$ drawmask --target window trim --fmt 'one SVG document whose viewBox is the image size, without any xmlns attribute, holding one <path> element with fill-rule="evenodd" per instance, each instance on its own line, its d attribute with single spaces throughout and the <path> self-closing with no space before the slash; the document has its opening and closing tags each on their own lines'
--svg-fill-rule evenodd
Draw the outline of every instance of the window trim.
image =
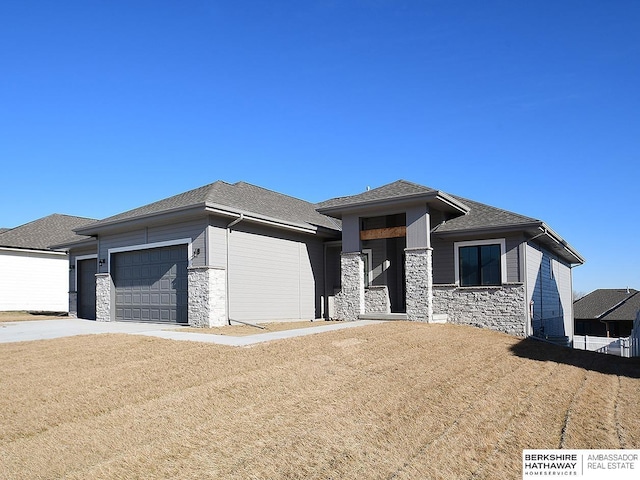
<svg viewBox="0 0 640 480">
<path fill-rule="evenodd" d="M 467 247 L 487 245 L 494 245 L 498 244 L 500 247 L 500 252 L 501 284 L 507 284 L 507 271 L 506 248 L 506 242 L 505 238 L 495 238 L 497 239 L 478 240 L 454 242 L 454 258 L 455 280 L 455 284 L 460 288 L 460 247 Z M 476 286 L 466 286 L 466 288 L 491 287 L 486 285 L 478 285 Z"/>
<path fill-rule="evenodd" d="M 363 261 L 364 265 L 364 287 L 368 289 L 371 285 L 373 278 L 373 267 L 372 269 L 373 252 L 371 248 L 363 248 L 362 251 L 362 256 L 366 257 L 366 261 L 367 262 Z"/>
</svg>

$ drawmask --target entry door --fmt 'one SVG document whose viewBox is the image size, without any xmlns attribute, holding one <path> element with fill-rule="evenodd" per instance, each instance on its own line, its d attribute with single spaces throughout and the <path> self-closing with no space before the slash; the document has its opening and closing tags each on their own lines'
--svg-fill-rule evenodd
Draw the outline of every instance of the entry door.
<svg viewBox="0 0 640 480">
<path fill-rule="evenodd" d="M 95 278 L 97 271 L 97 258 L 81 260 L 77 262 L 77 304 L 78 312 L 78 318 L 95 320 L 96 316 L 96 282 Z"/>
</svg>

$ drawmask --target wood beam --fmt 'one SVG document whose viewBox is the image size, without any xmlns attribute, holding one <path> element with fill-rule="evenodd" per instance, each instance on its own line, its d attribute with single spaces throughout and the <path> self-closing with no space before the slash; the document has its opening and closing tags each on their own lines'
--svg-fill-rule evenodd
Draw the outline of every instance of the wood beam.
<svg viewBox="0 0 640 480">
<path fill-rule="evenodd" d="M 392 227 L 364 230 L 360 230 L 360 240 L 369 240 L 391 238 L 398 238 L 406 236 L 406 226 L 399 226 L 397 227 Z"/>
</svg>

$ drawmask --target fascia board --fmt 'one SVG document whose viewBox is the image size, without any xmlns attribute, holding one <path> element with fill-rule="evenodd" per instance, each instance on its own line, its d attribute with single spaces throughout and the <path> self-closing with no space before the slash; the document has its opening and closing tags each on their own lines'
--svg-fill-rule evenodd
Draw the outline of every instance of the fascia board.
<svg viewBox="0 0 640 480">
<path fill-rule="evenodd" d="M 206 204 L 203 203 L 165 210 L 159 212 L 155 212 L 127 218 L 114 220 L 109 222 L 96 222 L 100 225 L 93 224 L 89 226 L 73 230 L 76 233 L 82 235 L 94 235 L 106 230 L 121 226 L 125 224 L 134 225 L 141 223 L 143 223 L 152 218 L 169 218 L 184 214 L 185 212 L 192 211 L 196 213 L 199 211 L 204 211 Z"/>
<path fill-rule="evenodd" d="M 294 222 L 286 222 L 280 219 L 251 212 L 239 209 L 231 209 L 228 207 L 223 205 L 208 203 L 206 206 L 205 211 L 211 213 L 234 218 L 238 218 L 242 216 L 244 221 L 270 225 L 278 228 L 282 228 L 290 230 L 300 231 L 306 233 L 316 234 L 318 229 L 317 227 L 310 224 L 306 224 Z"/>
<path fill-rule="evenodd" d="M 547 225 L 543 222 L 541 227 L 545 232 L 552 240 L 560 245 L 571 255 L 578 261 L 572 263 L 579 265 L 585 264 L 585 259 L 567 242 L 563 238 Z"/>
<path fill-rule="evenodd" d="M 433 231 L 433 235 L 444 238 L 449 237 L 462 237 L 472 235 L 478 235 L 500 233 L 500 232 L 509 233 L 516 231 L 521 231 L 533 228 L 538 228 L 544 223 L 540 222 L 533 223 L 529 223 L 505 225 L 491 227 L 483 226 L 457 230 L 443 231 L 437 229 Z"/>
<path fill-rule="evenodd" d="M 61 244 L 51 245 L 50 248 L 55 249 L 64 249 L 79 248 L 81 247 L 97 245 L 97 239 L 94 237 L 90 238 Z"/>
<path fill-rule="evenodd" d="M 8 247 L 0 246 L 0 251 L 14 252 L 27 253 L 33 253 L 49 255 L 60 256 L 66 256 L 68 252 L 59 250 L 37 249 L 30 248 L 12 247 Z"/>
</svg>

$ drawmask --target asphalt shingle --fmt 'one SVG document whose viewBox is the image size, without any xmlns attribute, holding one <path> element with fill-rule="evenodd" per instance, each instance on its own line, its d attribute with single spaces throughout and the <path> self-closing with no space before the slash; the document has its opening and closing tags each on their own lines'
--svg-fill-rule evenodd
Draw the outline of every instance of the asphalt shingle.
<svg viewBox="0 0 640 480">
<path fill-rule="evenodd" d="M 267 217 L 288 223 L 323 227 L 333 230 L 339 230 L 339 222 L 316 211 L 314 205 L 305 201 L 244 182 L 239 182 L 232 184 L 222 181 L 216 182 L 109 217 L 95 223 L 91 228 L 121 222 L 145 216 L 158 215 L 175 210 L 191 208 L 220 207 L 225 207 L 233 211 Z"/>
<path fill-rule="evenodd" d="M 42 218 L 0 233 L 0 246 L 4 247 L 33 249 L 40 250 L 48 250 L 50 246 L 55 245 L 73 242 L 86 238 L 75 233 L 74 229 L 86 226 L 97 221 L 94 219 L 58 214 L 53 214 Z"/>
<path fill-rule="evenodd" d="M 640 308 L 640 296 L 638 291 L 633 289 L 598 289 L 581 298 L 574 303 L 574 318 L 579 319 L 604 319 L 606 313 L 607 320 L 631 320 L 635 319 L 635 313 L 634 306 L 637 304 Z M 620 318 L 627 315 L 627 318 Z"/>
</svg>

